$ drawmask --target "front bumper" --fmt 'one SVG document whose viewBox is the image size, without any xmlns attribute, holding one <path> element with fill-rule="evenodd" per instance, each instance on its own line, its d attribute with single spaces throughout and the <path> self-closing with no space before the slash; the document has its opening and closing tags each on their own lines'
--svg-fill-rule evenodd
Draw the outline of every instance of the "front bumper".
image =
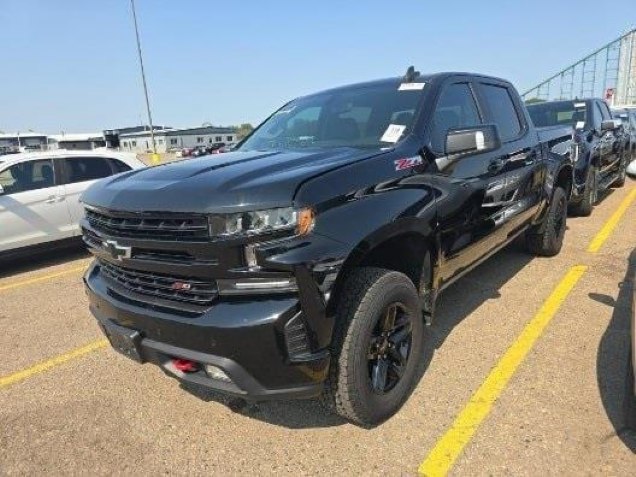
<svg viewBox="0 0 636 477">
<path fill-rule="evenodd" d="M 321 392 L 329 368 L 330 356 L 326 349 L 294 359 L 288 353 L 285 338 L 285 324 L 302 314 L 299 298 L 293 295 L 256 297 L 218 302 L 206 312 L 197 317 L 182 317 L 123 300 L 109 292 L 109 288 L 99 272 L 99 265 L 96 261 L 89 269 L 84 279 L 92 313 L 102 325 L 138 332 L 136 347 L 140 361 L 154 363 L 169 375 L 183 381 L 199 384 L 219 391 L 255 400 L 301 398 L 316 396 Z M 231 382 L 212 379 L 202 370 L 192 373 L 184 373 L 175 368 L 171 361 L 175 357 L 220 367 L 230 378 Z"/>
</svg>

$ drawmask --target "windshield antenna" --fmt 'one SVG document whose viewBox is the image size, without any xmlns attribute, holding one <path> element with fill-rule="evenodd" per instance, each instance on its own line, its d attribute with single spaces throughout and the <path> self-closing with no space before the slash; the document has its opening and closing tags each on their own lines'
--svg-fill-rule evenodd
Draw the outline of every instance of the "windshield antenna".
<svg viewBox="0 0 636 477">
<path fill-rule="evenodd" d="M 406 73 L 404 77 L 404 81 L 408 83 L 409 83 L 413 82 L 416 78 L 420 76 L 420 72 L 415 70 L 414 66 L 410 65 L 412 66 L 409 66 Z"/>
</svg>

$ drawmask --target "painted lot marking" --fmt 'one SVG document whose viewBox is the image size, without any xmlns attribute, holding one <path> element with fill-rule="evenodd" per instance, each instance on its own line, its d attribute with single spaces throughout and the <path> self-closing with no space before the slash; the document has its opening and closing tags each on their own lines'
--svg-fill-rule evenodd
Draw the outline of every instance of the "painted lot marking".
<svg viewBox="0 0 636 477">
<path fill-rule="evenodd" d="M 22 287 L 37 283 L 72 274 L 86 270 L 86 265 L 80 267 L 76 267 L 58 272 L 29 279 L 8 284 L 9 285 L 0 285 L 0 292 Z"/>
<path fill-rule="evenodd" d="M 10 386 L 38 374 L 43 373 L 55 367 L 82 356 L 105 347 L 108 342 L 106 339 L 100 339 L 83 346 L 41 362 L 22 370 L 0 378 L 0 389 Z"/>
<path fill-rule="evenodd" d="M 445 434 L 439 439 L 434 447 L 419 467 L 418 471 L 421 475 L 432 476 L 445 476 L 449 471 L 465 447 L 470 441 L 480 425 L 489 414 L 493 406 L 518 368 L 532 348 L 576 284 L 586 271 L 588 267 L 579 265 L 571 268 L 544 303 L 533 319 L 526 325 L 521 333 L 492 370 L 481 385 L 473 395 Z"/>
<path fill-rule="evenodd" d="M 597 253 L 607 239 L 612 233 L 631 204 L 636 198 L 636 188 L 633 188 L 627 197 L 624 198 L 617 209 L 607 221 L 591 242 L 587 250 L 589 253 Z"/>
</svg>

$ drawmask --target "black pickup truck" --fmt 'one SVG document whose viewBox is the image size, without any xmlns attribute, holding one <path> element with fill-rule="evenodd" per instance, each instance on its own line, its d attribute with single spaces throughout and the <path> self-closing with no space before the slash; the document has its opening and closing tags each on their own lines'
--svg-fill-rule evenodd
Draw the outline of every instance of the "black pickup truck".
<svg viewBox="0 0 636 477">
<path fill-rule="evenodd" d="M 114 348 L 139 362 L 153 362 L 173 377 L 252 400 L 321 397 L 330 409 L 358 424 L 374 425 L 396 413 L 418 382 L 426 341 L 424 326 L 432 321 L 437 295 L 448 285 L 523 233 L 530 253 L 547 256 L 559 253 L 566 228 L 567 201 L 571 190 L 570 127 L 537 133 L 516 90 L 505 80 L 467 73 L 422 75 L 410 68 L 405 76 L 342 87 L 293 100 L 274 113 L 230 153 L 148 168 L 101 181 L 84 194 L 83 239 L 96 258 L 84 277 L 92 311 Z"/>
<path fill-rule="evenodd" d="M 620 120 L 613 118 L 608 106 L 604 99 L 588 99 L 544 102 L 528 105 L 528 111 L 536 127 L 543 128 L 569 126 L 574 129 L 573 138 L 575 142 L 573 158 L 574 164 L 574 185 L 569 207 L 571 212 L 576 215 L 588 216 L 591 214 L 600 192 L 611 187 L 622 187 L 625 183 L 629 152 L 625 147 L 624 129 Z"/>
</svg>

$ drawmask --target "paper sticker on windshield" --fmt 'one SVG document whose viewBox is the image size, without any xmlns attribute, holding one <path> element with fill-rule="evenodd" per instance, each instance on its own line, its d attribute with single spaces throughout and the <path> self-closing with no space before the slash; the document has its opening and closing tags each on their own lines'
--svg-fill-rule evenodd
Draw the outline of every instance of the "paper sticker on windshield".
<svg viewBox="0 0 636 477">
<path fill-rule="evenodd" d="M 585 102 L 580 102 L 578 103 L 574 103 L 574 107 L 577 108 L 584 108 L 586 106 Z"/>
<path fill-rule="evenodd" d="M 399 140 L 407 126 L 403 125 L 390 124 L 387 128 L 380 140 L 382 142 L 395 143 Z"/>
<path fill-rule="evenodd" d="M 415 157 L 405 158 L 399 159 L 394 161 L 395 170 L 398 171 L 409 169 L 414 167 L 423 163 L 422 157 L 418 156 L 413 156 Z"/>
<path fill-rule="evenodd" d="M 275 115 L 288 114 L 295 110 L 296 108 L 295 104 L 294 106 L 292 106 L 288 109 L 284 110 L 280 110 L 273 115 Z"/>
<path fill-rule="evenodd" d="M 424 88 L 425 84 L 424 82 L 418 82 L 416 83 L 401 83 L 398 89 L 400 91 L 404 91 L 421 90 Z"/>
</svg>

